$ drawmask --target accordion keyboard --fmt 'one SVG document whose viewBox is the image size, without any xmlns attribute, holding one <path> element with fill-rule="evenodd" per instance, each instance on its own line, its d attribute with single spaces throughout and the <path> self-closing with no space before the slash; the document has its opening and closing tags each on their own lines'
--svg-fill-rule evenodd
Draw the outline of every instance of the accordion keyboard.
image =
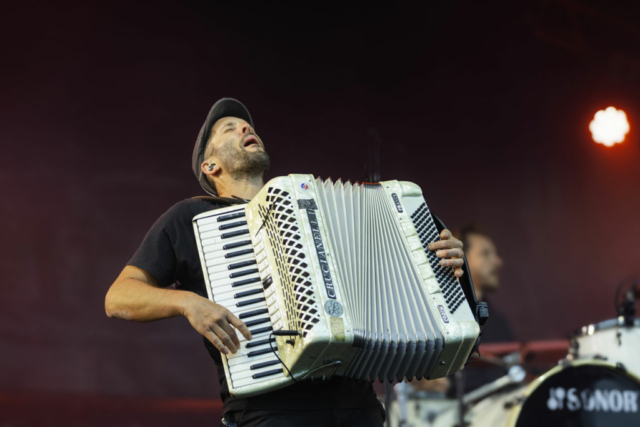
<svg viewBox="0 0 640 427">
<path fill-rule="evenodd" d="M 247 341 L 239 332 L 240 347 L 237 353 L 226 355 L 231 383 L 234 388 L 240 388 L 284 376 L 281 364 L 271 347 L 278 353 L 274 338 L 269 338 L 273 328 L 266 300 L 265 289 L 269 287 L 270 278 L 261 279 L 257 261 L 245 216 L 244 208 L 235 207 L 235 209 L 222 209 L 213 211 L 211 216 L 198 220 L 197 227 L 208 278 L 208 283 L 213 301 L 229 310 L 247 325 L 252 335 L 252 341 Z"/>
</svg>

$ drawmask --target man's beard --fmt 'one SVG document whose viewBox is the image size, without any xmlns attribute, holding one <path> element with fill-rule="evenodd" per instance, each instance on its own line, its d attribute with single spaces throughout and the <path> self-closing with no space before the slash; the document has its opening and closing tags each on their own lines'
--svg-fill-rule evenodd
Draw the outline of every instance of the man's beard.
<svg viewBox="0 0 640 427">
<path fill-rule="evenodd" d="M 226 145 L 215 151 L 215 155 L 225 167 L 227 173 L 235 180 L 249 179 L 257 177 L 262 177 L 268 170 L 270 166 L 270 159 L 266 151 L 260 151 L 250 152 L 236 145 Z"/>
</svg>

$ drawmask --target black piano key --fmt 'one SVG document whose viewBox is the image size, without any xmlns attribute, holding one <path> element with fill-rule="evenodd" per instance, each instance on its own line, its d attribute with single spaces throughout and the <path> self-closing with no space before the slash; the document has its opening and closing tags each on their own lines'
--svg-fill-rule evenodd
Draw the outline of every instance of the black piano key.
<svg viewBox="0 0 640 427">
<path fill-rule="evenodd" d="M 253 341 L 246 344 L 246 348 L 250 348 L 255 347 L 262 345 L 267 344 L 271 341 L 271 342 L 275 342 L 276 341 L 275 337 L 270 338 L 272 339 L 266 339 L 257 341 Z"/>
<path fill-rule="evenodd" d="M 234 298 L 239 299 L 237 298 L 242 298 L 247 296 L 259 294 L 264 294 L 264 293 L 263 289 L 255 289 L 253 290 L 252 290 L 241 292 L 234 294 Z"/>
<path fill-rule="evenodd" d="M 251 240 L 246 240 L 244 241 L 243 241 L 227 244 L 222 247 L 223 250 L 227 250 L 232 249 L 243 246 L 249 245 L 251 244 Z"/>
<path fill-rule="evenodd" d="M 241 319 L 252 317 L 257 315 L 266 314 L 268 313 L 268 309 L 264 308 L 266 309 L 261 309 L 255 310 L 248 312 L 243 313 L 238 316 L 240 320 Z"/>
<path fill-rule="evenodd" d="M 221 225 L 219 228 L 220 231 L 237 227 L 247 225 L 247 222 L 245 221 L 241 221 L 237 222 L 226 224 Z"/>
<path fill-rule="evenodd" d="M 226 215 L 219 216 L 217 219 L 218 222 L 222 222 L 238 218 L 245 217 L 245 212 L 243 211 L 238 211 L 240 212 L 236 212 Z"/>
<path fill-rule="evenodd" d="M 254 365 L 250 365 L 250 369 L 253 370 L 254 370 L 282 363 L 278 360 L 272 360 L 274 361 L 270 361 L 259 363 Z"/>
<path fill-rule="evenodd" d="M 233 273 L 230 274 L 229 277 L 232 278 L 240 277 L 251 274 L 256 273 L 260 272 L 259 271 L 258 269 L 249 269 L 251 270 L 246 270 Z"/>
<path fill-rule="evenodd" d="M 228 265 L 228 269 L 231 270 L 249 266 L 251 265 L 255 265 L 257 262 L 255 259 L 253 260 L 249 260 L 236 263 L 235 263 Z"/>
<path fill-rule="evenodd" d="M 271 321 L 270 320 L 270 318 L 260 318 L 262 319 L 257 319 L 245 322 L 245 325 L 248 327 L 254 326 L 260 324 Z"/>
<path fill-rule="evenodd" d="M 221 239 L 229 238 L 238 236 L 249 233 L 249 229 L 243 229 L 245 230 L 240 230 L 232 232 L 227 233 L 223 233 L 221 236 Z"/>
<path fill-rule="evenodd" d="M 267 289 L 273 282 L 272 276 L 268 276 L 263 282 L 263 285 L 264 289 Z"/>
<path fill-rule="evenodd" d="M 278 349 L 274 348 L 272 351 L 270 348 L 266 348 L 266 349 L 257 350 L 247 353 L 247 357 L 254 357 L 270 353 L 274 353 L 273 352 Z"/>
<path fill-rule="evenodd" d="M 260 333 L 272 331 L 272 326 L 266 326 L 268 327 L 259 328 L 252 330 L 248 331 L 253 335 L 255 335 Z"/>
<path fill-rule="evenodd" d="M 231 258 L 244 255 L 253 253 L 254 252 L 253 249 L 246 249 L 242 250 L 229 253 L 225 255 L 225 258 Z"/>
<path fill-rule="evenodd" d="M 259 298 L 243 301 L 236 304 L 237 307 L 241 307 L 254 304 L 260 302 L 265 301 L 267 300 L 263 297 L 264 298 Z"/>
<path fill-rule="evenodd" d="M 244 286 L 245 285 L 258 282 L 260 281 L 260 278 L 258 277 L 254 277 L 256 278 L 252 278 L 234 282 L 232 282 L 232 287 Z"/>
<path fill-rule="evenodd" d="M 257 379 L 273 375 L 278 374 L 283 372 L 283 369 L 276 369 L 274 370 L 266 371 L 264 372 L 252 375 L 253 380 L 254 379 Z"/>
</svg>

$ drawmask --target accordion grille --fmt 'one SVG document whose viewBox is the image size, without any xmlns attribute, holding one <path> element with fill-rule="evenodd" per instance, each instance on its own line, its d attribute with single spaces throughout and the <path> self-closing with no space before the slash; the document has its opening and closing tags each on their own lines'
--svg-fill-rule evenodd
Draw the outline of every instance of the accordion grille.
<svg viewBox="0 0 640 427">
<path fill-rule="evenodd" d="M 302 331 L 304 337 L 320 319 L 319 307 L 314 296 L 313 286 L 310 280 L 311 275 L 310 268 L 305 260 L 306 256 L 303 250 L 303 238 L 301 228 L 295 213 L 292 197 L 287 191 L 270 186 L 267 190 L 266 204 L 258 207 L 271 248 L 280 248 L 281 253 L 275 256 L 277 274 L 284 292 L 287 329 Z"/>
<path fill-rule="evenodd" d="M 429 210 L 426 204 L 422 203 L 416 211 L 410 216 L 418 233 L 423 247 L 427 255 L 431 267 L 441 288 L 448 307 L 451 313 L 455 313 L 462 303 L 466 301 L 463 291 L 460 285 L 453 274 L 451 268 L 446 268 L 441 266 L 439 260 L 434 252 L 428 249 L 429 243 L 439 240 L 439 234 L 434 222 L 431 220 Z"/>
</svg>

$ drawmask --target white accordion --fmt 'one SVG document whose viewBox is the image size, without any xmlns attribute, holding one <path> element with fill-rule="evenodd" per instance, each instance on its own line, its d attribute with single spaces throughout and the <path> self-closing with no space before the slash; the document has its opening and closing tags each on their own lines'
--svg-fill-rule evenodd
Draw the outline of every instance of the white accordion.
<svg viewBox="0 0 640 427">
<path fill-rule="evenodd" d="M 469 301 L 469 290 L 463 289 L 450 267 L 442 267 L 434 253 L 426 248 L 429 243 L 439 240 L 439 233 L 418 186 L 410 182 L 387 181 L 377 184 L 322 181 L 309 175 L 291 175 L 270 180 L 251 202 L 206 212 L 195 217 L 193 223 L 209 299 L 235 313 L 249 328 L 254 338 L 248 342 L 238 333 L 242 345 L 237 353 L 222 356 L 230 394 L 245 397 L 284 387 L 298 380 L 339 376 L 356 379 L 384 380 L 443 377 L 463 368 L 478 340 L 480 327 Z"/>
</svg>

